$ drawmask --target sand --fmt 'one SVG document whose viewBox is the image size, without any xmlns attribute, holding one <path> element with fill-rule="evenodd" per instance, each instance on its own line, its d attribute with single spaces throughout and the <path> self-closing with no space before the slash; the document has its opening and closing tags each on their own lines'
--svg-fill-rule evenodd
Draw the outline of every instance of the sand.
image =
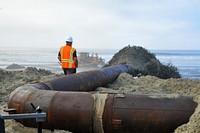
<svg viewBox="0 0 200 133">
<path fill-rule="evenodd" d="M 156 77 L 152 76 L 131 77 L 133 76 L 125 73 L 121 73 L 114 83 L 110 84 L 105 87 L 101 87 L 97 88 L 98 91 L 109 92 L 123 93 L 144 94 L 160 94 L 164 95 L 167 94 L 171 94 L 172 96 L 176 96 L 176 94 L 188 95 L 193 96 L 195 101 L 198 103 L 200 103 L 200 81 L 199 80 L 183 79 L 160 79 Z M 22 71 L 8 71 L 0 69 L 0 114 L 7 114 L 2 110 L 8 107 L 6 105 L 8 98 L 9 94 L 16 88 L 25 84 L 32 82 L 43 82 L 62 75 L 52 73 L 48 71 L 41 69 L 31 68 L 27 68 Z M 179 127 L 175 131 L 175 133 L 200 133 L 200 104 L 198 106 L 193 114 L 190 118 L 189 122 Z M 37 129 L 24 127 L 24 126 L 18 123 L 13 120 L 6 120 L 6 133 L 33 133 L 37 132 Z M 70 133 L 67 131 L 55 130 L 55 133 Z M 43 130 L 44 133 L 51 133 L 51 131 L 47 130 Z M 102 113 L 101 109 L 99 112 Z"/>
</svg>

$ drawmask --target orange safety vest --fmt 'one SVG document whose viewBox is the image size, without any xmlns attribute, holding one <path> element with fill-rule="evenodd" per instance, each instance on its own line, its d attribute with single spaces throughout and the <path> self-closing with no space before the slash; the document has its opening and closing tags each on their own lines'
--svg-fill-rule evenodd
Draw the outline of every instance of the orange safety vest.
<svg viewBox="0 0 200 133">
<path fill-rule="evenodd" d="M 61 58 L 62 68 L 76 68 L 75 61 L 73 55 L 73 54 L 76 50 L 77 49 L 70 47 L 72 46 L 67 45 L 66 46 L 62 46 L 60 49 L 60 54 Z"/>
</svg>

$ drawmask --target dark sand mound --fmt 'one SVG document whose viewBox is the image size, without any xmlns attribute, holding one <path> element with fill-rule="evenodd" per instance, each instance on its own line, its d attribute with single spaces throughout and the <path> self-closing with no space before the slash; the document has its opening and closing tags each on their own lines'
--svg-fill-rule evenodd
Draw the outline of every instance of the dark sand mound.
<svg viewBox="0 0 200 133">
<path fill-rule="evenodd" d="M 126 46 L 113 56 L 113 58 L 109 61 L 107 65 L 110 66 L 114 65 L 123 64 L 129 65 L 138 70 L 138 73 L 140 73 L 143 75 L 147 75 L 156 76 L 163 79 L 172 78 L 180 78 L 180 73 L 179 75 L 178 69 L 170 64 L 165 64 L 167 65 L 162 64 L 155 56 L 154 54 L 145 49 L 141 47 L 135 46 Z"/>
</svg>

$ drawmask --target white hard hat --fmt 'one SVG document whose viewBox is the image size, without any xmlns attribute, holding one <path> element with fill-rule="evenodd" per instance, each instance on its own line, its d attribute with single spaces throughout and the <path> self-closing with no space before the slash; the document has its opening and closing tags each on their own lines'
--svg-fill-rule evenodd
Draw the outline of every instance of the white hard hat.
<svg viewBox="0 0 200 133">
<path fill-rule="evenodd" d="M 71 36 L 67 36 L 66 41 L 67 42 L 73 42 L 73 38 Z"/>
</svg>

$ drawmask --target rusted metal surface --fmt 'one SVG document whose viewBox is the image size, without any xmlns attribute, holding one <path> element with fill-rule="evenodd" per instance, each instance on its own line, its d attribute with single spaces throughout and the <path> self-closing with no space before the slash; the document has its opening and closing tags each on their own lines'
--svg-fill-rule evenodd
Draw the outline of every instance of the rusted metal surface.
<svg viewBox="0 0 200 133">
<path fill-rule="evenodd" d="M 178 95 L 173 97 L 169 97 L 169 95 L 164 96 L 154 95 L 139 95 L 126 94 L 124 97 L 116 95 L 109 95 L 106 102 L 104 116 L 103 114 L 105 132 L 112 133 L 131 133 L 135 132 L 144 133 L 171 133 L 179 126 L 189 121 L 189 118 L 193 113 L 197 105 L 191 97 L 182 96 Z"/>
<path fill-rule="evenodd" d="M 189 118 L 194 111 L 197 104 L 193 101 L 191 97 L 183 96 L 169 97 L 165 97 L 146 95 L 120 94 L 108 94 L 105 100 L 105 105 L 99 107 L 103 109 L 102 116 L 98 117 L 103 119 L 102 120 L 103 129 L 105 133 L 131 133 L 135 132 L 146 133 L 170 133 L 174 131 L 178 126 L 188 122 Z M 8 104 L 8 108 L 16 108 L 16 113 L 30 113 L 35 111 L 31 106 L 31 103 L 42 108 L 47 114 L 47 118 L 43 128 L 46 128 L 52 130 L 57 129 L 68 130 L 74 133 L 99 133 L 94 130 L 94 116 L 96 112 L 94 110 L 94 106 L 98 107 L 97 106 L 92 93 L 86 92 L 73 92 L 55 91 L 32 89 L 26 89 L 21 87 L 13 92 L 9 100 Z M 30 120 L 26 119 L 19 121 L 26 126 L 36 127 L 37 126 L 35 121 L 30 119 Z M 96 96 L 102 94 L 95 94 Z"/>
<path fill-rule="evenodd" d="M 45 113 L 46 111 L 47 115 L 46 121 L 43 125 L 43 128 L 46 128 L 52 130 L 57 129 L 68 130 L 75 133 L 92 133 L 92 127 L 93 109 L 93 105 L 94 103 L 90 93 L 78 92 L 80 93 L 68 92 L 60 92 L 56 91 L 38 90 L 20 89 L 17 91 L 15 91 L 15 94 L 13 94 L 8 103 L 8 108 L 15 108 L 17 109 L 16 113 L 30 113 L 36 111 L 32 108 L 31 103 L 32 103 L 37 106 L 40 106 Z M 16 120 L 18 121 L 24 125 L 30 127 L 37 127 L 37 123 L 32 119 L 25 119 L 21 120 Z"/>
<path fill-rule="evenodd" d="M 97 87 L 106 85 L 113 82 L 118 76 L 119 74 L 124 72 L 128 73 L 132 75 L 136 74 L 135 70 L 132 67 L 124 65 L 117 65 L 119 66 L 114 66 L 108 67 L 98 70 L 94 70 L 82 72 L 70 75 L 66 75 L 50 81 L 45 83 L 44 84 L 49 87 L 48 88 L 52 90 L 63 91 L 94 91 Z"/>
</svg>

